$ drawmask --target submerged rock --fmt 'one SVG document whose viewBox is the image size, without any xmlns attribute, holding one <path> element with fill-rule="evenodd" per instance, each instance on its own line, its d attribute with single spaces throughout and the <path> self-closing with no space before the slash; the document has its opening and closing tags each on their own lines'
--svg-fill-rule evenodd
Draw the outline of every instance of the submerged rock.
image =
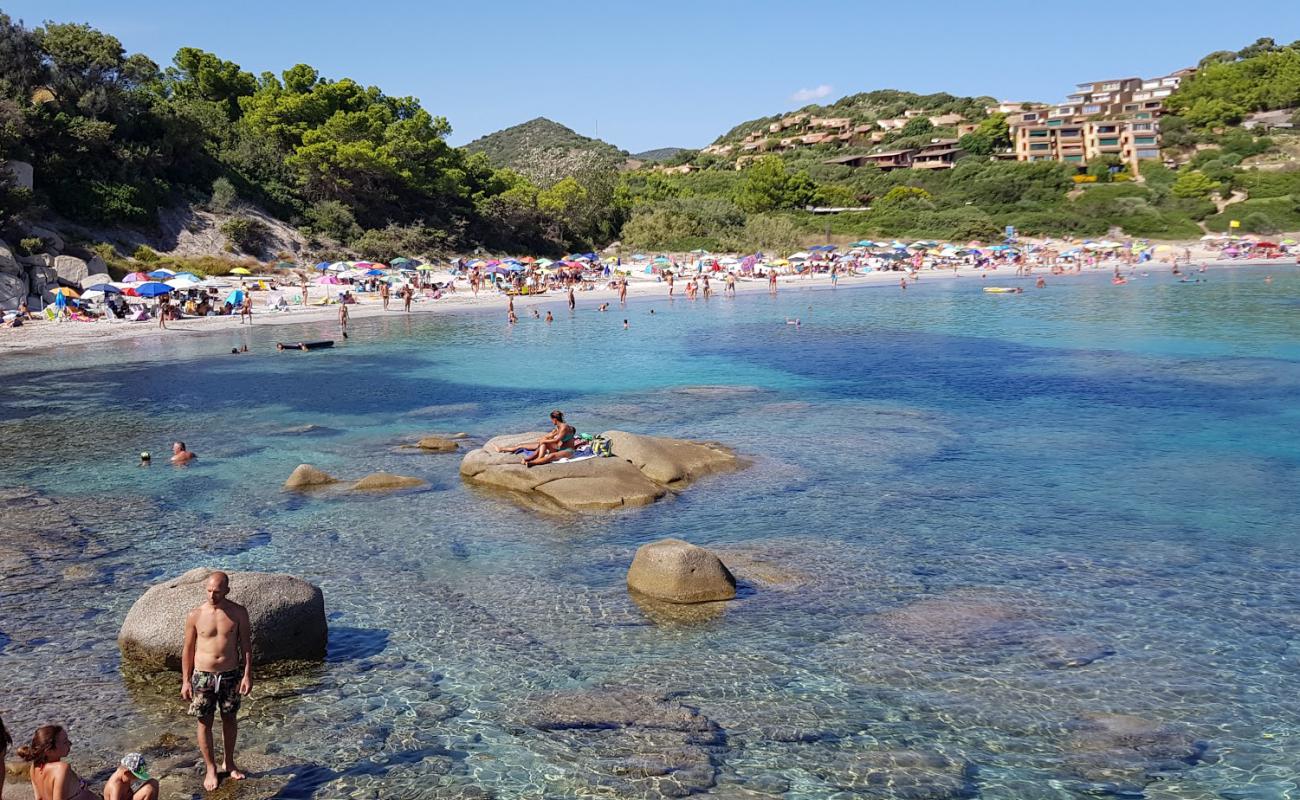
<svg viewBox="0 0 1300 800">
<path fill-rule="evenodd" d="M 355 482 L 351 488 L 357 491 L 388 491 L 409 488 L 414 488 L 428 485 L 425 481 L 419 478 L 408 476 L 403 476 L 385 472 L 377 472 L 366 476 Z"/>
<path fill-rule="evenodd" d="M 861 797 L 900 798 L 907 800 L 954 800 L 976 796 L 974 766 L 967 761 L 936 752 L 911 750 L 893 750 L 870 752 L 841 752 L 828 759 L 818 775 L 832 785 Z"/>
<path fill-rule="evenodd" d="M 319 588 L 291 575 L 254 572 L 231 572 L 229 599 L 246 606 L 250 617 L 253 663 L 258 665 L 281 661 L 324 659 L 328 634 L 322 593 Z M 119 633 L 118 644 L 125 659 L 153 669 L 179 669 L 186 615 L 206 600 L 205 583 L 212 570 L 199 567 L 167 582 L 154 585 L 137 600 L 128 613 Z"/>
<path fill-rule="evenodd" d="M 705 549 L 675 538 L 670 538 L 644 545 L 638 549 L 627 575 L 628 588 L 664 602 L 690 604 L 734 599 L 736 592 L 736 581 L 732 574 L 717 556 Z"/>
<path fill-rule="evenodd" d="M 880 615 L 878 620 L 888 633 L 916 643 L 943 648 L 972 648 L 986 646 L 1003 646 L 1020 642 L 1025 636 L 1027 615 L 1007 599 L 992 595 L 955 593 L 920 600 Z"/>
<path fill-rule="evenodd" d="M 598 689 L 550 695 L 532 699 L 523 724 L 546 733 L 549 740 L 566 761 L 575 761 L 570 777 L 580 784 L 579 793 L 600 789 L 602 793 L 622 797 L 682 797 L 709 791 L 717 779 L 717 760 L 726 742 L 720 727 L 695 709 L 657 695 L 619 689 Z"/>
<path fill-rule="evenodd" d="M 1131 715 L 1104 713 L 1093 713 L 1080 716 L 1067 724 L 1072 733 L 1065 746 L 1064 765 L 1068 772 L 1089 784 L 1088 791 L 1121 794 L 1141 794 L 1144 786 L 1164 773 L 1186 769 L 1200 761 L 1207 748 L 1206 743 L 1198 740 L 1182 728 Z"/>
<path fill-rule="evenodd" d="M 739 461 L 722 446 L 636 435 L 612 431 L 605 434 L 613 446 L 613 458 L 591 458 L 565 463 L 552 463 L 530 468 L 523 466 L 521 455 L 497 452 L 496 448 L 536 439 L 546 434 L 536 432 L 496 437 L 466 455 L 459 470 L 464 478 L 474 483 L 517 493 L 527 505 L 582 511 L 596 511 L 648 505 L 668 494 L 669 488 L 679 489 L 700 475 L 738 467 Z"/>
<path fill-rule="evenodd" d="M 301 489 L 338 483 L 338 479 L 327 473 L 309 464 L 300 464 L 291 474 L 283 485 L 283 489 Z"/>
</svg>

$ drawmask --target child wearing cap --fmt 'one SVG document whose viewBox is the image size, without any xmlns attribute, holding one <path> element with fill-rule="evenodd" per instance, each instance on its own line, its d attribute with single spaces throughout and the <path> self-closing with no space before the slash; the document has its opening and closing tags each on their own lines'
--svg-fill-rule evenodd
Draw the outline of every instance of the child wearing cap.
<svg viewBox="0 0 1300 800">
<path fill-rule="evenodd" d="M 105 784 L 103 795 L 104 800 L 156 800 L 159 796 L 159 783 L 148 774 L 145 758 L 139 753 L 129 753 L 121 759 L 117 769 Z"/>
</svg>

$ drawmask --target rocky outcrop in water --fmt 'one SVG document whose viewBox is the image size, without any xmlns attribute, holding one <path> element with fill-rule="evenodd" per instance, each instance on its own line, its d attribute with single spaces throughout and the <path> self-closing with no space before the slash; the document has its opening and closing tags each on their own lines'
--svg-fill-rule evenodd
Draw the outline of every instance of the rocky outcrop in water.
<svg viewBox="0 0 1300 800">
<path fill-rule="evenodd" d="M 691 604 L 734 599 L 736 592 L 736 581 L 732 574 L 717 556 L 705 549 L 679 539 L 670 538 L 644 545 L 638 549 L 627 575 L 628 589 L 661 601 L 680 604 Z"/>
<path fill-rule="evenodd" d="M 425 481 L 419 478 L 408 476 L 403 476 L 385 472 L 376 472 L 357 480 L 350 489 L 357 491 L 390 491 L 402 489 L 421 487 L 427 485 Z"/>
<path fill-rule="evenodd" d="M 455 439 L 447 437 L 437 436 L 425 436 L 418 441 L 416 446 L 422 450 L 432 452 L 453 452 L 459 449 L 460 445 Z"/>
<path fill-rule="evenodd" d="M 322 591 L 318 588 L 291 575 L 254 572 L 230 572 L 230 599 L 245 606 L 249 612 L 252 636 L 253 663 L 320 660 L 325 654 L 328 633 Z M 154 585 L 139 598 L 129 611 L 119 633 L 118 642 L 124 659 L 152 669 L 179 669 L 186 614 L 206 600 L 205 582 L 212 570 L 200 568 L 188 572 L 172 580 Z"/>
<path fill-rule="evenodd" d="M 695 709 L 658 695 L 620 689 L 600 689 L 555 694 L 531 699 L 523 723 L 541 732 L 568 762 L 573 754 L 582 753 L 583 758 L 575 762 L 570 777 L 579 784 L 576 790 L 622 797 L 652 798 L 683 797 L 708 791 L 716 782 L 717 764 L 725 747 L 725 737 L 720 727 Z"/>
<path fill-rule="evenodd" d="M 338 479 L 331 475 L 309 464 L 299 464 L 283 484 L 283 488 L 288 490 L 305 489 L 338 483 Z"/>
<path fill-rule="evenodd" d="M 466 455 L 459 469 L 463 477 L 476 484 L 510 491 L 526 505 L 543 509 L 557 508 L 587 512 L 648 505 L 705 474 L 737 468 L 740 464 L 735 455 L 721 445 L 647 436 L 611 431 L 603 435 L 612 443 L 613 457 L 547 464 L 531 468 L 523 466 L 519 455 L 496 452 L 496 448 L 536 439 L 545 434 L 536 432 L 496 437 Z"/>
</svg>

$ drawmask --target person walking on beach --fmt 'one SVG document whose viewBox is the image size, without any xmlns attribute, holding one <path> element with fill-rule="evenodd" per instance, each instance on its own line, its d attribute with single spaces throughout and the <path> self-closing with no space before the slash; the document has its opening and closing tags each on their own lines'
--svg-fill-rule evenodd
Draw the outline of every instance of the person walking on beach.
<svg viewBox="0 0 1300 800">
<path fill-rule="evenodd" d="M 105 784 L 103 795 L 104 800 L 156 800 L 159 795 L 159 782 L 148 774 L 144 757 L 139 753 L 129 753 L 121 759 L 118 767 Z"/>
<path fill-rule="evenodd" d="M 708 300 L 711 294 L 711 290 L 710 281 L 707 275 L 703 275 L 702 277 L 703 299 Z"/>
<path fill-rule="evenodd" d="M 0 798 L 3 798 L 3 792 L 5 780 L 7 772 L 3 767 L 4 762 L 10 746 L 12 745 L 12 739 L 6 729 L 2 718 L 0 718 Z"/>
<path fill-rule="evenodd" d="M 664 275 L 668 286 L 668 295 L 671 299 L 674 295 L 674 274 L 670 271 L 665 271 Z"/>
<path fill-rule="evenodd" d="M 169 307 L 168 301 L 166 295 L 161 295 L 158 300 L 156 308 L 159 324 L 159 328 L 165 330 Z"/>
<path fill-rule="evenodd" d="M 80 778 L 68 763 L 62 761 L 70 752 L 71 742 L 64 728 L 57 725 L 46 725 L 36 730 L 29 745 L 20 747 L 17 752 L 18 757 L 31 764 L 30 779 L 37 800 L 98 800 L 84 779 Z"/>
<path fill-rule="evenodd" d="M 628 288 L 628 281 L 626 277 L 620 278 L 619 287 L 619 299 L 620 305 L 626 305 L 626 301 Z"/>
<path fill-rule="evenodd" d="M 777 292 L 777 274 L 774 267 L 768 269 L 768 279 L 769 293 L 775 295 Z"/>
<path fill-rule="evenodd" d="M 402 295 L 404 311 L 409 313 L 411 309 L 411 305 L 413 294 L 413 289 L 409 284 L 403 285 Z"/>
<path fill-rule="evenodd" d="M 727 274 L 724 293 L 734 297 L 736 292 L 736 277 L 734 272 L 728 272 Z"/>
<path fill-rule="evenodd" d="M 387 282 L 382 282 L 381 280 L 379 290 L 380 296 L 382 303 L 383 310 L 387 311 L 389 307 L 390 297 L 390 288 Z"/>
<path fill-rule="evenodd" d="M 252 325 L 252 316 L 253 314 L 251 293 L 245 292 L 240 311 L 240 324 L 244 324 L 244 318 L 247 316 L 248 324 Z"/>
<path fill-rule="evenodd" d="M 338 318 L 341 333 L 345 340 L 348 336 L 347 331 L 349 316 L 348 304 L 344 303 L 340 303 L 339 307 Z"/>
<path fill-rule="evenodd" d="M 832 264 L 830 271 L 830 276 L 832 288 L 836 288 L 838 283 L 838 264 Z"/>
<path fill-rule="evenodd" d="M 237 714 L 243 697 L 249 694 L 252 688 L 251 635 L 249 616 L 245 607 L 229 600 L 230 583 L 227 573 L 217 571 L 209 576 L 205 585 L 207 600 L 188 614 L 185 622 L 180 697 L 190 703 L 187 713 L 198 718 L 198 742 L 206 770 L 203 787 L 208 791 L 216 790 L 219 780 L 213 750 L 213 716 L 219 709 L 221 716 L 224 759 L 222 769 L 232 780 L 242 780 L 247 776 L 236 766 L 235 752 L 238 730 Z"/>
</svg>

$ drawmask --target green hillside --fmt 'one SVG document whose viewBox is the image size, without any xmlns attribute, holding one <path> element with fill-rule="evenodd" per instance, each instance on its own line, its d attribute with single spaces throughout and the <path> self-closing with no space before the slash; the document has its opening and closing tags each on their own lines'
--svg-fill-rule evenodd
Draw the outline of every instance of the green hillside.
<svg viewBox="0 0 1300 800">
<path fill-rule="evenodd" d="M 604 141 L 583 136 L 564 126 L 542 116 L 471 141 L 463 148 L 469 153 L 484 153 L 495 167 L 513 169 L 541 186 L 552 185 L 563 178 L 589 171 L 619 168 L 628 157 L 625 152 Z"/>
<path fill-rule="evenodd" d="M 663 162 L 674 158 L 680 154 L 687 151 L 687 148 L 671 147 L 666 147 L 646 151 L 632 155 L 633 159 L 645 162 Z"/>
<path fill-rule="evenodd" d="M 766 129 L 768 125 L 794 113 L 807 113 L 814 116 L 839 118 L 846 117 L 858 122 L 868 122 L 901 116 L 908 109 L 920 109 L 934 114 L 959 113 L 971 121 L 984 118 L 986 107 L 996 104 L 997 100 L 991 97 L 960 97 L 945 93 L 925 95 L 890 89 L 883 89 L 846 96 L 828 105 L 812 104 L 804 107 L 795 112 L 785 112 L 740 123 L 714 141 L 715 144 L 735 143 L 752 132 Z"/>
</svg>

